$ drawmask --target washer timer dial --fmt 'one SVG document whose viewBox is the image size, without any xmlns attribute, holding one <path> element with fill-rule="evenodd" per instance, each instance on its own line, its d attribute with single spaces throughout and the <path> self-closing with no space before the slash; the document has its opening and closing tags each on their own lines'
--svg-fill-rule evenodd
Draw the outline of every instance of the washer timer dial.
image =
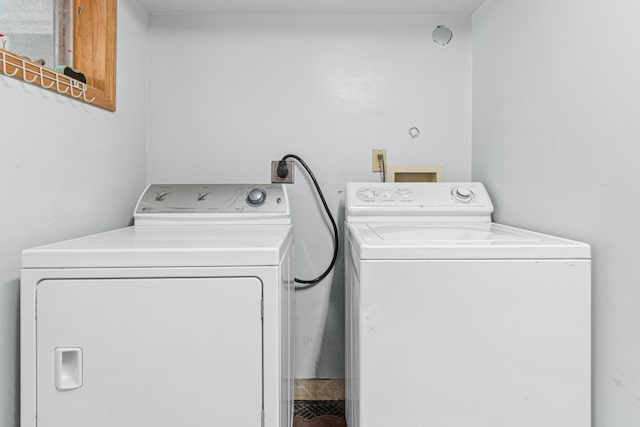
<svg viewBox="0 0 640 427">
<path fill-rule="evenodd" d="M 468 187 L 460 186 L 462 187 L 457 187 L 452 190 L 452 194 L 455 199 L 459 201 L 464 203 L 468 203 L 472 201 L 475 197 L 475 195 L 472 190 Z"/>
</svg>

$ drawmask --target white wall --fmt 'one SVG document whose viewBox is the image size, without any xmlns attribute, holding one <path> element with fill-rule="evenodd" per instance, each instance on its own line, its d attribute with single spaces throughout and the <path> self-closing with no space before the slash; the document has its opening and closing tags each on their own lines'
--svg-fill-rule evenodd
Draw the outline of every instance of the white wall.
<svg viewBox="0 0 640 427">
<path fill-rule="evenodd" d="M 473 17 L 474 58 L 473 63 L 473 178 L 486 184 L 495 202 L 498 221 L 570 237 L 590 243 L 593 249 L 593 347 L 594 427 L 637 427 L 640 419 L 640 276 L 637 257 L 640 253 L 639 196 L 636 183 L 640 153 L 640 3 L 635 0 L 588 1 L 580 0 L 489 0 Z"/>
<path fill-rule="evenodd" d="M 89 106 L 4 76 L 0 76 L 0 193 L 2 197 L 0 218 L 0 427 L 18 426 L 18 327 L 18 312 L 20 252 L 25 248 L 127 225 L 137 198 L 145 186 L 145 158 L 147 93 L 146 80 L 146 50 L 147 16 L 136 0 L 121 0 L 118 6 L 118 42 L 117 113 L 112 113 Z"/>
<path fill-rule="evenodd" d="M 390 164 L 443 164 L 449 180 L 469 180 L 471 145 L 471 50 L 469 17 L 319 15 L 157 15 L 151 17 L 150 38 L 148 181 L 152 183 L 221 182 L 270 182 L 270 161 L 292 152 L 301 156 L 313 169 L 341 228 L 344 182 L 358 180 L 379 180 L 379 175 L 371 173 L 371 149 L 386 147 Z M 344 370 L 344 287 L 342 261 L 334 273 L 314 288 L 298 292 L 297 335 L 296 339 L 297 377 L 342 377 Z M 307 177 L 298 168 L 295 185 L 289 186 L 296 229 L 297 277 L 312 278 L 321 273 L 331 258 L 331 236 Z M 447 24 L 454 32 L 453 42 L 447 47 L 436 46 L 430 34 L 438 24 Z M 422 137 L 412 140 L 407 130 L 416 125 Z"/>
</svg>

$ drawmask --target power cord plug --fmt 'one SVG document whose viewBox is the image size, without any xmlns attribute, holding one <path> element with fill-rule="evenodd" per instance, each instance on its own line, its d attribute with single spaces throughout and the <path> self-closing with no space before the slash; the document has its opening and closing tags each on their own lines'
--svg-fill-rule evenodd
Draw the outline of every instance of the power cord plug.
<svg viewBox="0 0 640 427">
<path fill-rule="evenodd" d="M 282 179 L 286 178 L 287 177 L 289 173 L 288 166 L 286 160 L 281 160 L 278 162 L 277 171 L 277 175 Z"/>
</svg>

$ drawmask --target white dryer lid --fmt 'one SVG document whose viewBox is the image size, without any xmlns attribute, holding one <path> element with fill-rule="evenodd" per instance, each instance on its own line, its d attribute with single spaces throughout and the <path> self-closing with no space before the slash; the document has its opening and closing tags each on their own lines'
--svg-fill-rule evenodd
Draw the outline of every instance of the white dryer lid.
<svg viewBox="0 0 640 427">
<path fill-rule="evenodd" d="M 230 266 L 277 266 L 293 238 L 293 230 L 291 225 L 209 225 L 205 226 L 133 226 L 102 233 L 25 250 L 22 257 L 23 268 L 109 268 L 132 267 L 207 267 Z"/>
<path fill-rule="evenodd" d="M 374 260 L 421 259 L 425 260 L 432 259 L 590 259 L 590 248 L 587 244 L 494 223 L 462 224 L 458 223 L 440 224 L 416 223 L 357 223 L 345 224 L 360 258 Z"/>
</svg>

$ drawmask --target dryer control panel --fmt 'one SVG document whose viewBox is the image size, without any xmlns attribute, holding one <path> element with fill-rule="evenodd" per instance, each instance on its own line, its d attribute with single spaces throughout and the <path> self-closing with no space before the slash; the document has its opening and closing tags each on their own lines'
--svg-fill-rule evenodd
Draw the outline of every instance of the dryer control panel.
<svg viewBox="0 0 640 427">
<path fill-rule="evenodd" d="M 280 184 L 153 184 L 148 186 L 139 200 L 134 213 L 136 225 L 154 224 L 159 226 L 159 222 L 171 224 L 181 223 L 225 222 L 236 221 L 244 223 L 251 221 L 258 223 L 272 223 L 274 219 L 286 221 L 277 223 L 291 223 L 287 194 L 284 187 Z"/>
<path fill-rule="evenodd" d="M 385 221 L 401 220 L 405 217 L 420 217 L 424 220 L 436 220 L 441 221 L 445 219 L 454 221 L 461 218 L 467 221 L 471 218 L 489 222 L 493 210 L 493 206 L 484 186 L 480 183 L 402 183 L 395 182 L 391 183 L 347 183 L 346 210 L 347 221 L 352 222 L 357 221 L 360 216 L 370 222 L 372 216 Z"/>
</svg>

